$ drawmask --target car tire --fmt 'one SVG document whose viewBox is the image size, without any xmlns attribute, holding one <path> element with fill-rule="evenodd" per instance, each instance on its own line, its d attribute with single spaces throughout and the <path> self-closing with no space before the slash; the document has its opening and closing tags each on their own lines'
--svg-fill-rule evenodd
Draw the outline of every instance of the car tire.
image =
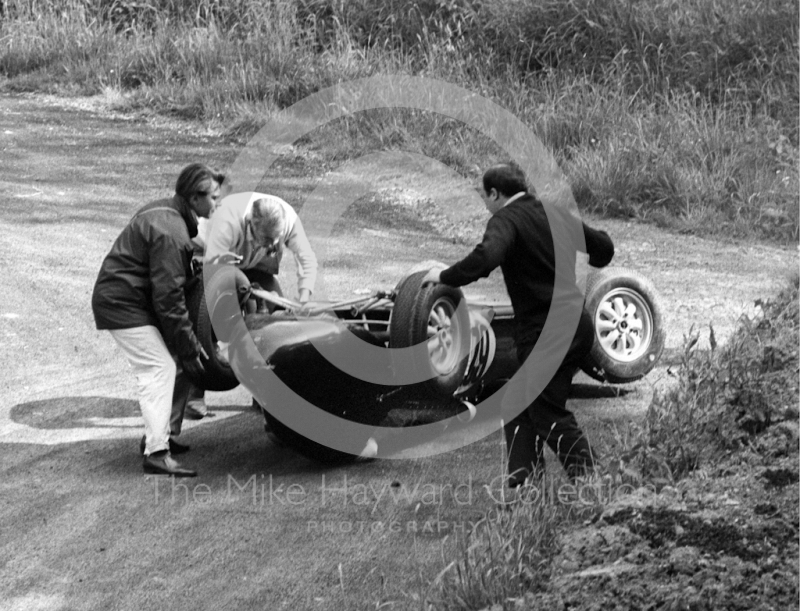
<svg viewBox="0 0 800 611">
<path fill-rule="evenodd" d="M 594 379 L 615 384 L 629 383 L 640 379 L 653 369 L 664 349 L 665 337 L 664 321 L 659 297 L 653 284 L 638 272 L 623 268 L 592 270 L 587 280 L 585 309 L 592 319 L 595 334 L 593 347 L 581 366 L 582 370 Z"/>
<path fill-rule="evenodd" d="M 436 282 L 422 287 L 422 281 L 428 272 L 423 270 L 409 275 L 398 284 L 395 290 L 395 298 L 389 325 L 389 348 L 405 348 L 438 338 L 438 345 L 431 349 L 427 362 L 415 362 L 415 367 L 428 378 L 411 389 L 427 397 L 451 398 L 462 382 L 469 359 L 470 333 L 469 313 L 466 307 L 462 290 Z"/>
<path fill-rule="evenodd" d="M 364 381 L 343 372 L 318 351 L 312 343 L 306 340 L 284 348 L 271 356 L 270 363 L 273 373 L 301 399 L 336 417 L 371 429 L 381 425 L 395 404 L 390 400 L 384 400 L 384 393 L 392 394 L 393 387 Z M 285 446 L 314 461 L 326 465 L 344 464 L 356 460 L 369 446 L 370 433 L 352 439 L 352 445 L 345 451 L 313 440 L 301 432 L 292 428 L 281 419 L 284 412 L 278 410 L 269 411 L 255 399 L 265 417 L 268 433 Z M 354 325 L 348 330 L 362 341 L 385 350 L 385 340 L 368 331 L 359 325 Z"/>
<path fill-rule="evenodd" d="M 236 299 L 237 307 L 241 308 L 241 296 L 246 293 L 249 281 L 243 272 L 232 266 L 221 268 L 207 278 L 199 276 L 194 279 L 186 292 L 186 304 L 196 337 L 209 357 L 200 356 L 206 372 L 201 380 L 190 377 L 191 382 L 200 388 L 212 391 L 227 391 L 236 387 L 240 384 L 226 359 L 220 357 L 218 339 L 212 321 L 213 313 L 209 312 L 206 295 L 210 295 L 218 305 L 225 299 Z M 238 294 L 234 295 L 229 288 L 234 285 Z"/>
<path fill-rule="evenodd" d="M 262 409 L 266 422 L 268 433 L 274 435 L 281 443 L 313 461 L 326 465 L 340 465 L 354 462 L 358 457 L 352 454 L 340 451 L 318 443 L 298 433 L 283 423 L 267 411 Z"/>
</svg>

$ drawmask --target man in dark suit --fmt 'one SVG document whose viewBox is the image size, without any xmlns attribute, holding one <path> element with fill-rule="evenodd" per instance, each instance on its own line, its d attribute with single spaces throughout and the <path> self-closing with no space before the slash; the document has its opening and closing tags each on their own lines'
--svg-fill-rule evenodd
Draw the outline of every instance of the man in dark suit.
<svg viewBox="0 0 800 611">
<path fill-rule="evenodd" d="M 492 215 L 482 240 L 468 256 L 447 269 L 430 271 L 423 282 L 440 282 L 453 286 L 463 286 L 486 276 L 497 267 L 501 268 L 515 314 L 514 338 L 518 361 L 524 363 L 533 350 L 550 314 L 557 274 L 556 253 L 572 263 L 572 273 L 580 242 L 584 240 L 590 266 L 603 267 L 609 263 L 614 253 L 613 243 L 605 232 L 594 229 L 575 219 L 567 220 L 563 210 L 550 209 L 557 222 L 560 214 L 567 231 L 558 231 L 559 239 L 554 241 L 550 220 L 541 201 L 528 191 L 526 179 L 521 170 L 509 164 L 499 164 L 488 169 L 482 179 L 482 195 L 485 205 Z M 508 485 L 514 488 L 533 477 L 541 477 L 544 469 L 543 447 L 546 442 L 559 458 L 569 477 L 574 478 L 591 472 L 594 467 L 593 453 L 573 414 L 566 406 L 573 375 L 581 361 L 592 347 L 594 331 L 591 319 L 582 309 L 573 339 L 550 381 L 523 411 L 505 426 L 508 457 Z M 582 304 L 583 296 L 572 276 L 566 300 Z M 583 228 L 583 240 L 578 239 L 570 228 Z M 555 312 L 565 302 L 552 303 Z"/>
</svg>

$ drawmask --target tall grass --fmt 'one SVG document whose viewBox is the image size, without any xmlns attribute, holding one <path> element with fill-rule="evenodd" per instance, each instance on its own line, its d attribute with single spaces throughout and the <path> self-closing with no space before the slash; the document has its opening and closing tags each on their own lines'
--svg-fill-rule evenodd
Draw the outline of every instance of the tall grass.
<svg viewBox="0 0 800 611">
<path fill-rule="evenodd" d="M 336 82 L 378 74 L 405 73 L 444 79 L 493 99 L 531 125 L 560 160 L 583 210 L 638 219 L 688 231 L 788 241 L 798 238 L 798 4 L 792 0 L 382 0 L 231 0 L 7 0 L 0 28 L 0 72 L 5 90 L 45 90 L 92 94 L 109 87 L 125 92 L 126 104 L 204 121 L 246 137 L 266 116 Z M 484 166 L 503 154 L 479 135 L 443 119 L 418 113 L 373 111 L 317 132 L 316 144 L 334 157 L 359 155 L 370 148 L 391 147 L 416 149 L 462 169 Z"/>
<path fill-rule="evenodd" d="M 711 329 L 712 351 L 697 350 L 697 334 L 689 334 L 680 361 L 674 373 L 675 382 L 668 390 L 657 393 L 647 411 L 644 427 L 622 461 L 642 480 L 673 483 L 699 468 L 706 468 L 726 452 L 746 447 L 766 455 L 776 454 L 789 448 L 796 451 L 796 437 L 783 438 L 783 433 L 768 431 L 769 427 L 785 421 L 796 423 L 800 368 L 797 339 L 800 326 L 799 278 L 795 276 L 784 290 L 774 299 L 759 301 L 761 315 L 752 319 L 743 316 L 735 333 L 725 346 L 716 347 Z"/>
<path fill-rule="evenodd" d="M 430 608 L 464 611 L 501 608 L 515 608 L 515 600 L 521 603 L 528 594 L 545 591 L 550 581 L 553 559 L 559 551 L 558 538 L 564 526 L 571 518 L 569 509 L 556 502 L 523 502 L 511 511 L 498 510 L 489 513 L 461 543 L 456 559 L 440 575 L 433 594 L 429 595 Z"/>
</svg>

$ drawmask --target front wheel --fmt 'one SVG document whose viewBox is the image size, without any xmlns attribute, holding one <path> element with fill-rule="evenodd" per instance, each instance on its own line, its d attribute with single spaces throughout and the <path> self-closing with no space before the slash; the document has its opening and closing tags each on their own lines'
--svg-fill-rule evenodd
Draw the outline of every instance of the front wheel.
<svg viewBox="0 0 800 611">
<path fill-rule="evenodd" d="M 239 313 L 241 309 L 241 295 L 246 293 L 249 282 L 243 272 L 231 266 L 225 266 L 209 277 L 196 277 L 186 291 L 186 304 L 196 337 L 207 354 L 209 358 L 201 357 L 205 370 L 205 374 L 202 379 L 191 379 L 192 383 L 203 389 L 213 391 L 226 391 L 235 388 L 239 383 L 228 361 L 226 345 L 219 342 L 212 323 L 213 313 L 209 312 L 207 295 L 221 312 L 227 306 Z"/>
<path fill-rule="evenodd" d="M 588 277 L 585 309 L 592 318 L 595 334 L 593 347 L 581 367 L 589 375 L 597 380 L 620 384 L 636 381 L 652 370 L 663 352 L 665 340 L 664 322 L 659 297 L 652 283 L 639 273 L 625 268 L 614 268 L 594 272 Z"/>
<path fill-rule="evenodd" d="M 406 348 L 425 342 L 428 348 L 427 362 L 415 363 L 427 379 L 415 388 L 428 396 L 451 398 L 462 382 L 467 366 L 470 347 L 470 318 L 463 295 L 460 289 L 443 284 L 434 283 L 423 287 L 421 282 L 428 272 L 424 270 L 409 275 L 398 284 L 390 321 L 389 348 Z"/>
</svg>

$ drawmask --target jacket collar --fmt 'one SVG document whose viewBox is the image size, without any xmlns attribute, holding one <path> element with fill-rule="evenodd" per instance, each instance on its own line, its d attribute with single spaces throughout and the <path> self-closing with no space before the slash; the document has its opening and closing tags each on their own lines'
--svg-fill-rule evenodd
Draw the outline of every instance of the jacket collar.
<svg viewBox="0 0 800 611">
<path fill-rule="evenodd" d="M 198 218 L 185 199 L 179 195 L 175 194 L 172 199 L 172 206 L 180 213 L 186 224 L 190 238 L 194 238 L 198 233 Z"/>
<path fill-rule="evenodd" d="M 503 207 L 528 195 L 528 193 L 524 191 L 520 192 L 519 192 L 512 196 L 505 202 Z"/>
</svg>

